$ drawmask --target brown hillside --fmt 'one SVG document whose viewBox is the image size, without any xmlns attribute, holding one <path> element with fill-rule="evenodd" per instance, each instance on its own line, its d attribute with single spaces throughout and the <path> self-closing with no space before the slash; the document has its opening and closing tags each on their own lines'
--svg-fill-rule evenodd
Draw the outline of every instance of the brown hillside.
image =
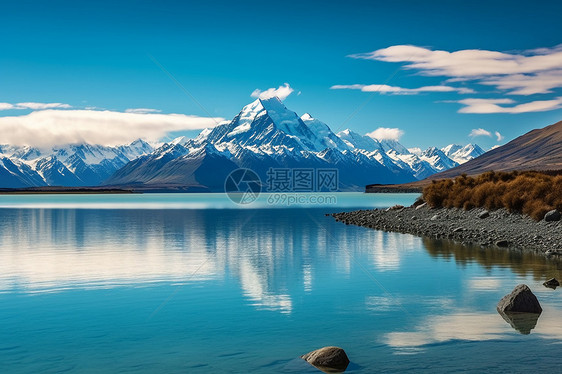
<svg viewBox="0 0 562 374">
<path fill-rule="evenodd" d="M 457 167 L 443 172 L 432 175 L 428 179 L 437 179 L 452 178 L 462 174 L 475 175 L 490 171 L 535 170 L 555 170 L 562 169 L 562 121 L 544 128 L 533 130 L 521 136 L 502 146 L 488 152 L 479 157 Z"/>
</svg>

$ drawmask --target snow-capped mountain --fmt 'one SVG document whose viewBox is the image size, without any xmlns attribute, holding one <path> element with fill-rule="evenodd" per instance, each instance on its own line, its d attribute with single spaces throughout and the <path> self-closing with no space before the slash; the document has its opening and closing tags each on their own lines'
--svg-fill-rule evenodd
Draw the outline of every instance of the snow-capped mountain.
<svg viewBox="0 0 562 374">
<path fill-rule="evenodd" d="M 443 151 L 435 147 L 431 147 L 423 151 L 421 155 L 419 156 L 421 160 L 426 161 L 436 170 L 441 171 L 449 169 L 458 166 L 459 164 L 447 157 Z"/>
<path fill-rule="evenodd" d="M 154 148 L 140 138 L 130 144 L 113 147 L 84 144 L 59 147 L 47 150 L 41 150 L 27 146 L 20 147 L 4 145 L 0 145 L 0 188 L 19 188 L 41 186 L 94 186 L 99 185 L 126 164 L 140 156 L 152 152 Z"/>
<path fill-rule="evenodd" d="M 339 172 L 339 180 L 344 189 L 361 189 L 375 175 L 386 183 L 397 181 L 404 182 L 413 180 L 411 173 L 399 168 L 390 169 L 367 155 L 365 150 L 350 147 L 325 124 L 309 115 L 298 116 L 295 112 L 291 111 L 277 98 L 259 99 L 246 106 L 242 110 L 233 120 L 206 131 L 193 140 L 173 142 L 162 146 L 149 155 L 140 158 L 128 164 L 106 182 L 112 185 L 144 185 L 161 186 L 166 184 L 205 187 L 219 192 L 224 189 L 224 181 L 229 171 L 239 167 L 249 168 L 257 172 L 265 183 L 269 168 L 337 168 Z"/>
<path fill-rule="evenodd" d="M 462 164 L 485 153 L 477 144 L 468 144 L 465 146 L 454 144 L 448 146 L 441 149 L 445 155 L 451 159 L 459 164 Z"/>
<path fill-rule="evenodd" d="M 113 147 L 85 144 L 71 145 L 44 151 L 30 147 L 15 147 L 0 144 L 0 187 L 22 187 L 51 185 L 80 186 L 110 185 L 142 187 L 148 189 L 164 189 L 177 188 L 201 191 L 223 191 L 225 178 L 234 169 L 241 167 L 253 169 L 267 185 L 269 168 L 281 168 L 338 169 L 340 190 L 363 190 L 365 185 L 375 183 L 403 183 L 425 178 L 434 173 L 448 169 L 477 156 L 484 152 L 476 145 L 459 146 L 454 144 L 441 149 L 433 147 L 424 151 L 416 149 L 409 150 L 395 140 L 378 140 L 347 129 L 335 134 L 328 125 L 306 113 L 300 117 L 284 105 L 278 98 L 258 99 L 247 105 L 230 121 L 226 121 L 211 129 L 205 129 L 194 139 L 180 137 L 154 148 L 140 139 L 128 145 Z"/>
<path fill-rule="evenodd" d="M 205 187 L 210 190 L 221 191 L 228 172 L 239 167 L 249 168 L 257 172 L 263 181 L 267 181 L 269 168 L 338 168 L 340 189 L 362 190 L 367 183 L 402 183 L 424 178 L 439 171 L 459 165 L 438 148 L 431 148 L 417 155 L 412 153 L 398 142 L 393 140 L 378 140 L 346 129 L 336 134 L 332 132 L 328 125 L 306 113 L 300 117 L 288 108 L 277 98 L 257 100 L 244 107 L 231 121 L 223 123 L 212 129 L 207 129 L 194 139 L 179 138 L 160 147 L 150 154 L 139 158 L 122 168 L 105 183 L 113 185 L 142 185 L 146 186 L 187 185 L 194 187 Z"/>
</svg>

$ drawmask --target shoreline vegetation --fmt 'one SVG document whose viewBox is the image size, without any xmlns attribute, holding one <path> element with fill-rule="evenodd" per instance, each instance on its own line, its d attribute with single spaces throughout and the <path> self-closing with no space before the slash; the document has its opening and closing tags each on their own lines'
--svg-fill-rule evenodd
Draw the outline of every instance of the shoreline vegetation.
<svg viewBox="0 0 562 374">
<path fill-rule="evenodd" d="M 489 171 L 474 177 L 469 177 L 465 174 L 453 179 L 435 180 L 424 188 L 422 194 L 423 201 L 433 208 L 462 208 L 466 210 L 483 207 L 491 211 L 503 208 L 512 213 L 521 213 L 530 217 L 537 221 L 542 220 L 547 212 L 554 210 L 562 211 L 562 170 L 547 172 L 526 171 L 500 172 Z"/>
<path fill-rule="evenodd" d="M 423 188 L 422 196 L 410 207 L 396 206 L 386 209 L 362 210 L 330 214 L 335 220 L 347 224 L 351 224 L 380 230 L 404 233 L 438 239 L 448 239 L 468 245 L 491 246 L 516 249 L 557 256 L 562 254 L 562 222 L 559 217 L 562 210 L 562 171 L 537 172 L 533 171 L 494 172 L 490 171 L 474 177 L 462 175 L 453 180 L 449 179 L 433 181 Z"/>
</svg>

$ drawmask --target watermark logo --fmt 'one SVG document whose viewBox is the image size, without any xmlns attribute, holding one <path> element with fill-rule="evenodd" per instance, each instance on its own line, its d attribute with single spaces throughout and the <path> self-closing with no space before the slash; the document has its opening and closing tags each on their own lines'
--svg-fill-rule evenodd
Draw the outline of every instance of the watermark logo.
<svg viewBox="0 0 562 374">
<path fill-rule="evenodd" d="M 267 173 L 267 191 L 272 193 L 279 192 L 334 192 L 338 190 L 338 169 L 334 169 L 320 168 L 316 169 L 310 168 L 270 168 Z"/>
<path fill-rule="evenodd" d="M 338 191 L 339 179 L 338 169 L 318 168 L 269 168 L 266 173 L 267 179 L 264 188 L 269 195 L 266 200 L 269 205 L 283 205 L 336 204 L 336 196 L 326 196 L 322 193 Z M 225 191 L 230 199 L 236 204 L 249 204 L 255 201 L 262 191 L 262 183 L 260 177 L 253 170 L 243 168 L 232 171 L 225 180 Z"/>
<path fill-rule="evenodd" d="M 241 168 L 233 171 L 228 175 L 225 181 L 225 191 L 230 200 L 238 204 L 250 204 L 256 200 L 261 192 L 262 185 L 261 180 L 255 172 L 249 169 Z"/>
</svg>

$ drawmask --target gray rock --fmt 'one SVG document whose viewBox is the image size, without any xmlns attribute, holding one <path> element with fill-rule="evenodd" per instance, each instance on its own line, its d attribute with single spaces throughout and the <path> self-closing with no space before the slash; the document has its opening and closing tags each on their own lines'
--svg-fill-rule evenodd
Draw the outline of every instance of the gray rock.
<svg viewBox="0 0 562 374">
<path fill-rule="evenodd" d="M 534 294 L 531 291 L 528 286 L 524 284 L 521 284 L 516 286 L 512 292 L 501 299 L 498 304 L 497 307 L 498 312 L 503 313 L 523 312 L 526 313 L 541 313 L 542 309 L 538 300 Z"/>
<path fill-rule="evenodd" d="M 556 287 L 560 286 L 560 285 L 559 281 L 555 278 L 551 278 L 543 283 L 544 286 L 550 288 L 556 289 Z"/>
<path fill-rule="evenodd" d="M 423 203 L 421 204 L 417 206 L 416 206 L 415 210 L 418 210 L 423 208 L 427 206 L 427 203 Z"/>
<path fill-rule="evenodd" d="M 341 348 L 333 346 L 319 348 L 300 357 L 312 365 L 325 372 L 344 372 L 350 362 L 344 350 Z"/>
<path fill-rule="evenodd" d="M 509 242 L 506 240 L 500 240 L 496 241 L 495 245 L 499 247 L 507 247 L 509 246 Z"/>
<path fill-rule="evenodd" d="M 436 221 L 439 220 L 439 216 L 437 215 L 433 215 L 430 220 L 432 221 Z"/>
<path fill-rule="evenodd" d="M 550 222 L 559 221 L 561 218 L 561 213 L 557 210 L 556 209 L 550 211 L 545 214 L 544 219 L 546 222 Z"/>
<path fill-rule="evenodd" d="M 482 212 L 478 215 L 478 218 L 483 219 L 488 218 L 490 215 L 490 213 L 486 210 Z"/>
<path fill-rule="evenodd" d="M 458 227 L 454 229 L 453 232 L 454 233 L 462 232 L 464 229 L 462 227 Z"/>
</svg>

